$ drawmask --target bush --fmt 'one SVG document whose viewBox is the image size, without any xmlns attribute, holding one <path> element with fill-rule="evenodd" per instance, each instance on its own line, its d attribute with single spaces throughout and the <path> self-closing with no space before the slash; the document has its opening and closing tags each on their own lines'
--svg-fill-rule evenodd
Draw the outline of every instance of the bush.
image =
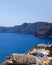
<svg viewBox="0 0 52 65">
<path fill-rule="evenodd" d="M 50 51 L 49 54 L 49 56 L 52 56 L 52 51 Z"/>
</svg>

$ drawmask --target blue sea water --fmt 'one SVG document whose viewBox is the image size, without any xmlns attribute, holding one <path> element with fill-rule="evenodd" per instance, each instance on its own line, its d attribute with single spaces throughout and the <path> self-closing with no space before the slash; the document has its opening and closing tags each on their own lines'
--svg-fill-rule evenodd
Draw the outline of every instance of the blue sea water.
<svg viewBox="0 0 52 65">
<path fill-rule="evenodd" d="M 51 44 L 52 43 L 52 39 L 40 38 L 35 37 L 34 35 L 26 34 L 19 34 L 5 33 L 0 33 L 0 63 L 4 61 L 6 58 L 6 56 L 10 56 L 12 53 L 24 53 L 28 50 L 32 48 L 37 44 L 42 43 L 47 43 L 45 44 L 50 43 Z"/>
</svg>

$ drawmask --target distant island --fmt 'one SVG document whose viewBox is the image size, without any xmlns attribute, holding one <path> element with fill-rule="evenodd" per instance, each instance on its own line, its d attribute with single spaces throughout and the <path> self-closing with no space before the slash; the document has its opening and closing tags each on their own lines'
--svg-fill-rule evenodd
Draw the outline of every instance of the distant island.
<svg viewBox="0 0 52 65">
<path fill-rule="evenodd" d="M 0 33 L 14 33 L 27 34 L 32 34 L 38 37 L 43 37 L 44 39 L 44 37 L 48 38 L 52 38 L 52 23 L 44 22 L 37 22 L 35 23 L 24 23 L 21 25 L 17 25 L 13 27 L 6 27 L 0 26 Z"/>
</svg>

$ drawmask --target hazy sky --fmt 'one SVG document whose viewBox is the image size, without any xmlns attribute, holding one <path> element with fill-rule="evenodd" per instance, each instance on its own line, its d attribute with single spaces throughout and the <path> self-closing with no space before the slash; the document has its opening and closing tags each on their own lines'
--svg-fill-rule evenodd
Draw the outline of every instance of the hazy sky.
<svg viewBox="0 0 52 65">
<path fill-rule="evenodd" d="M 0 0 L 0 26 L 11 26 L 21 24 L 24 22 L 32 22 L 41 21 L 45 21 L 52 22 L 52 0 Z"/>
</svg>

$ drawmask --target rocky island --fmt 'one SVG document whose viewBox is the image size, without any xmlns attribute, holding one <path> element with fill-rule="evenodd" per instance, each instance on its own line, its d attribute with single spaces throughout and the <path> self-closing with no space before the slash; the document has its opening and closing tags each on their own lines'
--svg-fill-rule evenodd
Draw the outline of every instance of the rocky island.
<svg viewBox="0 0 52 65">
<path fill-rule="evenodd" d="M 10 56 L 7 57 L 5 61 L 1 64 L 0 65 L 52 65 L 52 44 L 39 44 L 34 47 L 34 48 L 23 54 L 14 53 Z"/>
<path fill-rule="evenodd" d="M 52 38 L 52 23 L 44 22 L 38 22 L 34 23 L 25 23 L 21 25 L 17 25 L 13 27 L 1 27 L 0 25 L 0 33 L 13 33 L 26 34 L 32 34 L 38 37 L 41 37 Z"/>
</svg>

